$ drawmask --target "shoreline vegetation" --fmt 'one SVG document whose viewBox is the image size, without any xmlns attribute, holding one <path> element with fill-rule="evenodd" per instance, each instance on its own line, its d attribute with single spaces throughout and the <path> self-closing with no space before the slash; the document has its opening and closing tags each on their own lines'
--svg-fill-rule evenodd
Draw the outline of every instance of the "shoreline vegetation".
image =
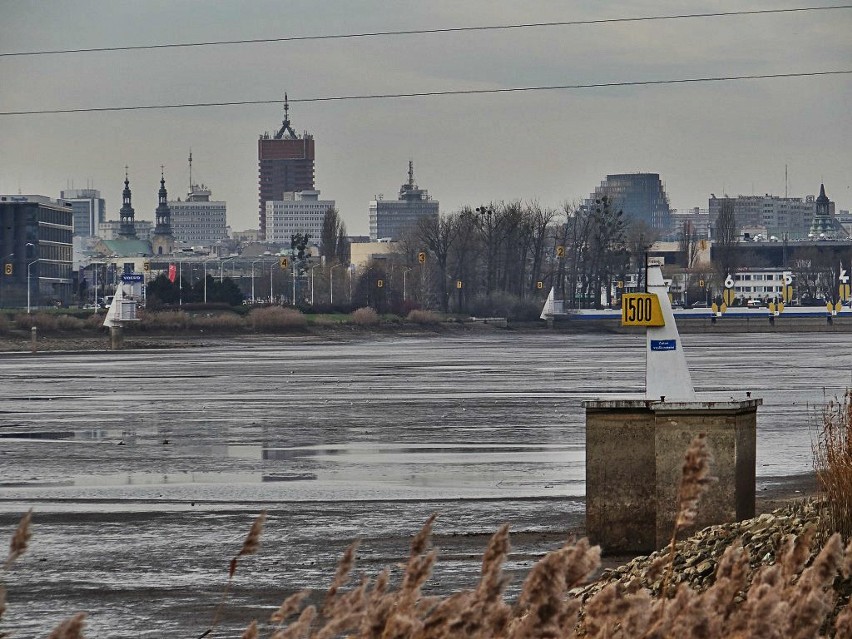
<svg viewBox="0 0 852 639">
<path fill-rule="evenodd" d="M 123 349 L 149 349 L 204 346 L 212 340 L 270 336 L 327 339 L 355 339 L 401 335 L 449 335 L 473 331 L 493 331 L 575 333 L 642 333 L 642 328 L 622 327 L 611 321 L 578 321 L 558 322 L 554 325 L 535 319 L 517 320 L 505 317 L 479 317 L 448 315 L 426 310 L 413 310 L 406 316 L 378 313 L 368 306 L 349 313 L 304 313 L 297 309 L 276 306 L 258 307 L 229 307 L 225 305 L 206 305 L 201 307 L 176 310 L 140 310 L 138 321 L 127 323 L 123 328 Z M 35 331 L 37 351 L 110 351 L 110 331 L 103 326 L 105 311 L 66 309 L 49 309 L 28 314 L 24 312 L 0 312 L 0 352 L 29 352 L 33 350 L 33 327 Z M 707 319 L 678 322 L 680 333 L 851 332 L 852 326 L 840 322 L 828 323 L 822 318 L 770 325 L 766 322 L 730 319 L 714 323 Z"/>
</svg>

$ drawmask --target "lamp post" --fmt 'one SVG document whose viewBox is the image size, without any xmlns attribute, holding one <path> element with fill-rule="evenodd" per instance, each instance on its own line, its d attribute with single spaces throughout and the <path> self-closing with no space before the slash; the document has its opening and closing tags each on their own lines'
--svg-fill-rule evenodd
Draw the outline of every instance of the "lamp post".
<svg viewBox="0 0 852 639">
<path fill-rule="evenodd" d="M 260 259 L 251 262 L 251 301 L 253 305 L 256 299 L 255 294 L 255 284 L 254 265 L 259 262 L 263 262 L 264 260 Z"/>
<path fill-rule="evenodd" d="M 318 266 L 316 265 L 312 266 L 311 266 L 310 270 L 311 280 L 310 278 L 311 286 L 311 306 L 315 305 L 314 304 L 314 269 Z"/>
<path fill-rule="evenodd" d="M 406 277 L 408 272 L 412 270 L 412 268 L 408 268 L 403 271 L 403 301 L 407 300 L 407 296 Z"/>
<path fill-rule="evenodd" d="M 222 283 L 223 281 L 223 266 L 225 262 L 235 259 L 236 256 L 231 256 L 220 260 L 220 277 L 219 282 Z M 232 274 L 233 276 L 233 272 L 232 270 Z"/>
<path fill-rule="evenodd" d="M 337 264 L 330 267 L 329 275 L 330 293 L 330 299 L 329 303 L 331 307 L 333 304 L 333 273 L 334 269 L 338 267 L 343 266 L 342 264 Z"/>
<path fill-rule="evenodd" d="M 275 268 L 275 264 L 274 261 L 271 265 L 270 270 L 270 304 L 274 303 L 273 302 L 273 273 Z M 286 287 L 286 282 L 285 285 Z"/>
<path fill-rule="evenodd" d="M 27 268 L 27 313 L 31 315 L 31 267 L 35 264 L 41 260 L 38 258 L 28 263 Z"/>
</svg>

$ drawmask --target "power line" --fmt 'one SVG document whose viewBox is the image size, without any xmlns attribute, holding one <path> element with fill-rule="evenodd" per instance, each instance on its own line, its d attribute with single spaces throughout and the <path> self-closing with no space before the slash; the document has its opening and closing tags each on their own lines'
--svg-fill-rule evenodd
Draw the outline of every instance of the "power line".
<svg viewBox="0 0 852 639">
<path fill-rule="evenodd" d="M 584 84 L 549 85 L 487 89 L 468 89 L 420 92 L 329 96 L 288 99 L 292 103 L 302 103 L 365 100 L 488 94 L 557 90 L 574 90 L 600 88 L 665 85 L 764 79 L 793 78 L 852 74 L 851 70 L 840 70 L 793 73 L 706 77 L 674 79 L 612 82 Z M 98 107 L 0 112 L 1 116 L 63 114 L 101 112 L 211 107 L 274 104 L 281 103 L 280 99 L 188 103 L 161 105 L 139 105 L 112 107 Z"/>
<path fill-rule="evenodd" d="M 140 45 L 54 50 L 0 52 L 0 57 L 11 57 L 143 50 L 269 43 L 321 40 L 368 38 L 379 37 L 505 30 L 565 26 L 583 26 L 669 20 L 794 13 L 852 8 L 852 4 L 828 6 L 812 6 L 795 8 L 733 11 L 617 18 L 493 25 L 423 29 L 297 36 L 288 36 L 276 38 L 250 39 Z"/>
</svg>

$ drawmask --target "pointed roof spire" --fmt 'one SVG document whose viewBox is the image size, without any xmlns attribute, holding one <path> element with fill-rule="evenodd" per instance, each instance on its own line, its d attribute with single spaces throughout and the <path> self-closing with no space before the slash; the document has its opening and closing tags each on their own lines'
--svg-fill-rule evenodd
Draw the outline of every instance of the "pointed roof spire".
<svg viewBox="0 0 852 639">
<path fill-rule="evenodd" d="M 282 123 L 282 126 L 276 134 L 275 133 L 274 139 L 282 139 L 286 137 L 289 139 L 297 139 L 298 137 L 292 127 L 289 117 L 289 105 L 287 93 L 285 91 L 284 106 L 284 119 Z"/>
<path fill-rule="evenodd" d="M 825 184 L 821 183 L 819 196 L 818 197 L 816 201 L 819 203 L 825 202 L 829 202 L 829 201 L 826 195 L 824 185 Z"/>
</svg>

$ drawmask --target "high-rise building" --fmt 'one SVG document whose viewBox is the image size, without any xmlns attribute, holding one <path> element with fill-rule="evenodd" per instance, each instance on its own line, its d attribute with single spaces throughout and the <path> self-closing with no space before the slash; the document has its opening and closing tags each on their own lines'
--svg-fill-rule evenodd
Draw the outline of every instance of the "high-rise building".
<svg viewBox="0 0 852 639">
<path fill-rule="evenodd" d="M 259 239 L 271 239 L 266 237 L 267 202 L 275 200 L 280 201 L 285 192 L 313 191 L 315 187 L 314 178 L 314 137 L 306 132 L 300 136 L 296 134 L 290 123 L 288 101 L 285 93 L 284 118 L 281 128 L 271 137 L 268 132 L 260 136 L 258 143 L 259 197 Z"/>
<path fill-rule="evenodd" d="M 177 200 L 168 202 L 171 212 L 171 227 L 176 241 L 186 247 L 210 247 L 227 238 L 226 201 L 211 201 L 211 192 L 205 185 L 194 183 L 192 176 L 192 152 L 189 156 L 189 190 L 185 201 Z"/>
<path fill-rule="evenodd" d="M 409 160 L 408 181 L 401 186 L 397 200 L 389 200 L 377 199 L 370 202 L 369 220 L 371 241 L 387 240 L 394 241 L 399 240 L 406 230 L 412 229 L 422 217 L 439 216 L 439 201 L 431 200 L 426 189 L 419 189 L 414 180 L 413 162 Z"/>
<path fill-rule="evenodd" d="M 659 174 L 653 173 L 610 174 L 582 205 L 588 209 L 593 209 L 596 201 L 606 194 L 616 210 L 621 210 L 628 219 L 641 221 L 653 228 L 668 233 L 671 223 L 671 209 L 669 200 Z"/>
<path fill-rule="evenodd" d="M 308 233 L 312 244 L 320 244 L 324 216 L 327 211 L 335 207 L 335 200 L 319 200 L 319 190 L 295 192 L 284 192 L 282 200 L 274 200 L 266 202 L 266 242 L 282 243 L 289 247 L 293 235 L 299 233 Z"/>
<path fill-rule="evenodd" d="M 226 202 L 211 200 L 211 192 L 206 186 L 195 184 L 190 190 L 185 201 L 170 201 L 172 231 L 177 241 L 187 246 L 200 246 L 209 247 L 227 238 Z"/>
<path fill-rule="evenodd" d="M 98 225 L 106 220 L 106 211 L 105 202 L 99 190 L 91 189 L 67 189 L 60 192 L 61 199 L 71 203 L 74 214 L 73 225 L 74 235 L 86 237 L 96 236 L 98 231 Z"/>
<path fill-rule="evenodd" d="M 42 195 L 0 195 L 0 258 L 4 268 L 0 275 L 0 307 L 21 307 L 30 302 L 33 306 L 56 302 L 69 303 L 72 295 L 72 263 L 73 209 L 71 204 L 64 201 L 56 201 Z"/>
</svg>

